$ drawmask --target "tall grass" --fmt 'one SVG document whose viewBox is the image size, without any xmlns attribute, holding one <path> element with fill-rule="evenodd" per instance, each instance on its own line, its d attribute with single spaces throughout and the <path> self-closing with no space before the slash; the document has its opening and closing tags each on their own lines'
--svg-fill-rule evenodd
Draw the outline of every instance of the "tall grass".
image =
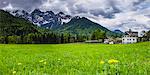
<svg viewBox="0 0 150 75">
<path fill-rule="evenodd" d="M 114 45 L 94 44 L 62 44 L 40 45 L 12 45 L 0 45 L 0 75 L 150 75 L 150 42 L 147 42 L 143 43 L 134 44 L 122 45 Z"/>
</svg>

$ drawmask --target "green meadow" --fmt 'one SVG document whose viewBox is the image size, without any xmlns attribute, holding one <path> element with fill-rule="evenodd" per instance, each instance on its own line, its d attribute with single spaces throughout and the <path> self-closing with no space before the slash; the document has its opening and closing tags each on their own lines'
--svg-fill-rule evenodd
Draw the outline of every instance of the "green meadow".
<svg viewBox="0 0 150 75">
<path fill-rule="evenodd" d="M 150 42 L 146 42 L 144 43 L 131 44 L 121 45 L 122 44 L 115 45 L 95 44 L 26 44 L 11 44 L 5 45 L 7 44 L 1 44 L 0 47 L 0 75 L 150 75 Z"/>
</svg>

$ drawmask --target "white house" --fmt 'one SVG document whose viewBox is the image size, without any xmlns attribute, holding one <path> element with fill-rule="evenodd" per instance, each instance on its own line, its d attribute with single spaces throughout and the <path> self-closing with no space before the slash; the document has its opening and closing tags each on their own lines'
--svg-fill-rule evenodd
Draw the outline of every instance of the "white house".
<svg viewBox="0 0 150 75">
<path fill-rule="evenodd" d="M 110 42 L 108 43 L 110 44 L 114 44 L 114 42 L 112 41 Z"/>
<path fill-rule="evenodd" d="M 113 39 L 109 38 L 110 39 L 104 39 L 104 44 L 114 44 L 114 43 Z"/>
<path fill-rule="evenodd" d="M 104 39 L 104 44 L 108 44 L 109 43 L 109 39 Z"/>
<path fill-rule="evenodd" d="M 125 32 L 125 34 L 122 38 L 122 43 L 125 44 L 135 43 L 138 42 L 138 32 L 135 32 L 131 31 L 131 28 L 130 30 Z"/>
</svg>

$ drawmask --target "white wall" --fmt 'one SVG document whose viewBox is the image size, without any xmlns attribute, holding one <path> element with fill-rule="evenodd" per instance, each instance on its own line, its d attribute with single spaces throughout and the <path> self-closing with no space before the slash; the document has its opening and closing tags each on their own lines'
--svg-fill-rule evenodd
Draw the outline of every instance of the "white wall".
<svg viewBox="0 0 150 75">
<path fill-rule="evenodd" d="M 136 38 L 138 37 L 123 37 L 122 39 L 122 43 L 125 44 L 132 43 L 136 43 L 138 39 Z"/>
</svg>

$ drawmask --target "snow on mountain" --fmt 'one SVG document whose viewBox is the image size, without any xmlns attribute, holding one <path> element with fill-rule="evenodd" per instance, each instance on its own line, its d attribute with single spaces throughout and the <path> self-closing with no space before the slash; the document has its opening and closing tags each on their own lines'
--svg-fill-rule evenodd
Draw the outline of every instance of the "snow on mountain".
<svg viewBox="0 0 150 75">
<path fill-rule="evenodd" d="M 63 12 L 59 12 L 58 14 L 53 13 L 55 12 L 49 11 L 43 12 L 38 9 L 36 9 L 30 13 L 27 12 L 23 10 L 16 10 L 10 11 L 11 14 L 18 17 L 25 18 L 27 20 L 31 21 L 32 23 L 45 28 L 51 28 L 52 29 L 57 27 L 63 24 L 63 23 L 67 23 L 71 20 L 71 16 L 69 15 L 64 14 Z"/>
<path fill-rule="evenodd" d="M 38 9 L 36 9 L 30 13 L 27 12 L 23 10 L 16 10 L 10 11 L 11 14 L 15 16 L 25 18 L 27 20 L 31 21 L 32 23 L 42 27 L 47 28 L 54 29 L 64 24 L 65 23 L 67 23 L 71 21 L 71 19 L 75 18 L 77 19 L 81 17 L 77 16 L 73 17 L 72 16 L 64 14 L 63 12 L 60 12 L 56 14 L 52 11 L 48 11 L 44 12 Z M 144 20 L 144 21 L 148 21 L 148 22 L 146 23 L 142 23 L 142 21 L 134 19 L 125 19 L 124 21 L 120 21 L 120 24 L 109 27 L 109 28 L 113 29 L 111 30 L 118 29 L 124 31 L 131 29 L 135 31 L 137 31 L 150 30 L 150 19 L 149 22 L 148 20 Z M 145 14 L 145 16 L 149 17 L 150 16 L 149 13 L 144 13 L 144 11 L 149 11 L 146 9 L 142 12 L 143 11 L 139 12 Z M 144 19 L 140 19 L 142 20 Z"/>
<path fill-rule="evenodd" d="M 56 14 L 60 19 L 61 20 L 61 24 L 68 23 L 71 19 L 72 17 L 69 15 L 64 14 L 63 12 L 58 12 L 60 13 Z"/>
</svg>

